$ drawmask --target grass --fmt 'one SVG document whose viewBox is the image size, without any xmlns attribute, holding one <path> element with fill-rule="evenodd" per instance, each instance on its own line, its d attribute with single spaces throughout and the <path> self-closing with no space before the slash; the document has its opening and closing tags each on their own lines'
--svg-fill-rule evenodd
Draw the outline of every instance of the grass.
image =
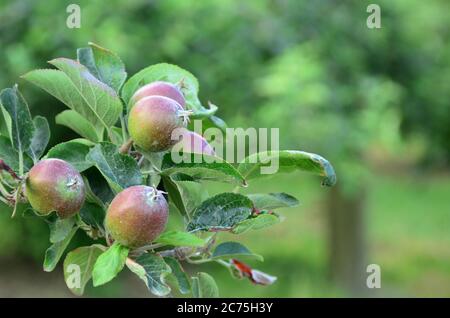
<svg viewBox="0 0 450 318">
<path fill-rule="evenodd" d="M 369 232 L 372 250 L 372 259 L 382 266 L 386 283 L 393 286 L 401 295 L 410 296 L 441 296 L 446 297 L 450 296 L 450 180 L 446 176 L 426 178 L 408 177 L 397 178 L 393 177 L 378 177 L 374 183 L 368 208 L 369 216 Z"/>
</svg>

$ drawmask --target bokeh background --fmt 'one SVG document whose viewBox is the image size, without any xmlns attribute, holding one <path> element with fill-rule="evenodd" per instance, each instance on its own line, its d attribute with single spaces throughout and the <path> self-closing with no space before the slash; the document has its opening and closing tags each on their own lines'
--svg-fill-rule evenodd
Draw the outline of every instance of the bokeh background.
<svg viewBox="0 0 450 318">
<path fill-rule="evenodd" d="M 118 53 L 124 61 L 130 75 L 153 63 L 170 62 L 190 70 L 201 81 L 200 94 L 203 101 L 211 100 L 220 107 L 219 115 L 232 127 L 280 127 L 281 148 L 304 150 L 321 154 L 334 164 L 339 180 L 334 189 L 321 188 L 319 178 L 300 173 L 278 176 L 251 183 L 246 192 L 288 192 L 302 201 L 301 207 L 281 211 L 286 221 L 268 230 L 246 234 L 238 238 L 254 252 L 264 255 L 266 262 L 251 265 L 278 277 L 278 281 L 270 287 L 255 286 L 245 280 L 236 282 L 220 265 L 211 264 L 187 269 L 213 272 L 223 297 L 257 297 L 426 296 L 450 297 L 450 2 L 446 0 L 345 1 L 255 0 L 242 1 L 132 0 L 123 1 L 109 0 L 70 1 L 2 0 L 0 4 L 0 87 L 8 87 L 18 82 L 34 114 L 47 116 L 52 126 L 52 144 L 75 138 L 74 133 L 54 123 L 54 115 L 65 108 L 56 99 L 20 79 L 20 75 L 32 69 L 49 67 L 46 61 L 60 56 L 75 58 L 75 49 L 93 41 Z M 0 296 L 71 297 L 65 286 L 61 267 L 49 274 L 42 271 L 43 254 L 49 245 L 47 225 L 33 218 L 10 218 L 10 209 L 0 204 Z M 96 290 L 88 287 L 87 296 L 149 296 L 137 278 L 125 272 L 114 282 Z M 376 291 L 365 288 L 367 264 L 381 265 L 382 288 Z M 81 6 L 81 29 L 66 28 L 66 8 L 72 2 Z M 374 2 L 381 6 L 381 29 L 368 29 L 366 6 Z M 210 194 L 230 189 L 220 184 L 210 184 Z M 89 240 L 80 233 L 77 242 Z"/>
</svg>

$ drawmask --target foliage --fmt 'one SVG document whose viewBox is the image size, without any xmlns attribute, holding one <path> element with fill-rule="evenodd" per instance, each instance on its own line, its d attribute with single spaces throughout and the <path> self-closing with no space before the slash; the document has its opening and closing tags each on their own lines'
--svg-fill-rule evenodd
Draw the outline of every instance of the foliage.
<svg viewBox="0 0 450 318">
<path fill-rule="evenodd" d="M 180 65 L 199 74 L 203 96 L 214 96 L 214 102 L 221 106 L 220 115 L 227 119 L 234 117 L 244 120 L 252 120 L 254 111 L 263 108 L 266 115 L 276 95 L 285 97 L 277 101 L 278 111 L 269 112 L 276 122 L 292 116 L 314 129 L 314 135 L 288 134 L 294 130 L 287 127 L 282 135 L 286 146 L 307 149 L 319 139 L 328 140 L 328 130 L 343 132 L 335 135 L 337 140 L 360 140 L 347 132 L 344 127 L 350 127 L 357 133 L 366 126 L 356 119 L 342 122 L 351 110 L 390 110 L 381 117 L 383 134 L 391 136 L 400 127 L 403 133 L 416 139 L 419 135 L 425 138 L 427 161 L 449 162 L 449 132 L 448 91 L 445 84 L 450 72 L 448 63 L 450 48 L 448 34 L 447 2 L 443 0 L 422 1 L 416 0 L 379 1 L 382 13 L 382 28 L 373 31 L 365 26 L 366 10 L 371 1 L 352 0 L 337 4 L 333 1 L 321 1 L 317 3 L 309 1 L 224 1 L 202 2 L 179 0 L 156 1 L 138 0 L 129 1 L 111 0 L 107 9 L 102 3 L 85 0 L 78 1 L 86 18 L 81 29 L 73 30 L 53 25 L 64 25 L 66 3 L 53 1 L 51 4 L 33 0 L 11 0 L 0 3 L 0 46 L 1 72 L 0 86 L 5 86 L 19 74 L 24 73 L 34 66 L 45 67 L 45 59 L 56 54 L 69 55 L 81 44 L 91 39 L 100 39 L 104 45 L 119 53 L 127 65 L 128 73 L 134 73 L 146 66 L 145 60 L 162 61 Z M 38 112 L 42 115 L 53 113 L 58 105 L 49 97 L 24 87 L 26 95 L 33 94 L 33 100 L 40 100 Z M 103 52 L 93 45 L 78 54 L 88 59 Z M 411 32 L 411 21 L 420 21 L 420 25 Z M 88 64 L 96 73 L 102 66 Z M 307 120 L 319 114 L 322 120 Z M 69 132 L 62 127 L 57 127 L 64 135 Z M 279 67 L 283 67 L 284 76 L 279 76 Z M 377 83 L 382 83 L 383 89 L 377 89 Z M 207 56 L 208 68 L 203 67 Z M 121 68 L 119 78 L 125 73 Z"/>
<path fill-rule="evenodd" d="M 199 84 L 193 75 L 177 66 L 166 64 L 157 64 L 146 68 L 125 81 L 125 67 L 116 54 L 91 42 L 89 48 L 78 49 L 78 60 L 59 58 L 50 61 L 57 69 L 35 70 L 27 73 L 23 77 L 52 95 L 69 108 L 69 115 L 64 115 L 66 124 L 82 137 L 58 144 L 45 152 L 49 138 L 49 130 L 45 118 L 39 117 L 32 118 L 26 102 L 16 86 L 0 92 L 3 121 L 11 123 L 0 138 L 13 154 L 2 154 L 2 174 L 10 174 L 9 179 L 1 178 L 1 198 L 3 202 L 16 207 L 21 203 L 27 204 L 26 193 L 22 190 L 31 164 L 46 158 L 60 158 L 72 164 L 82 175 L 86 184 L 86 201 L 79 214 L 69 219 L 60 219 L 55 215 L 39 217 L 50 225 L 50 245 L 45 254 L 44 271 L 53 271 L 77 231 L 83 231 L 92 239 L 91 246 L 79 246 L 68 254 L 64 262 L 64 274 L 68 287 L 77 295 L 81 295 L 88 281 L 92 278 L 94 286 L 100 286 L 112 280 L 126 267 L 144 281 L 150 292 L 157 296 L 166 296 L 176 287 L 183 294 L 190 293 L 195 297 L 216 297 L 220 294 L 212 276 L 201 272 L 192 278 L 187 276 L 180 261 L 186 261 L 195 264 L 215 261 L 233 271 L 234 257 L 248 257 L 262 260 L 262 256 L 253 253 L 242 244 L 234 241 L 224 242 L 216 246 L 218 231 L 237 233 L 261 229 L 279 222 L 280 216 L 272 209 L 297 205 L 297 199 L 285 193 L 243 195 L 236 192 L 250 179 L 256 177 L 261 164 L 248 158 L 235 166 L 220 158 L 214 163 L 196 161 L 176 163 L 171 160 L 171 153 L 154 154 L 144 153 L 130 142 L 125 122 L 128 112 L 127 101 L 132 93 L 142 85 L 161 79 L 174 83 L 186 81 L 182 88 L 187 100 L 187 107 L 193 117 L 208 120 L 216 112 L 202 106 L 198 98 Z M 138 184 L 149 185 L 166 190 L 170 202 L 176 206 L 180 214 L 171 214 L 170 218 L 180 218 L 184 226 L 183 231 L 166 231 L 148 245 L 135 248 L 120 245 L 103 227 L 103 218 L 113 197 L 124 189 Z M 329 161 L 317 155 L 300 151 L 281 151 L 269 154 L 280 157 L 280 172 L 297 170 L 310 172 L 323 177 L 323 185 L 332 186 L 337 180 Z M 234 192 L 226 192 L 207 198 L 203 180 L 235 183 L 237 187 Z M 274 282 L 276 278 L 255 270 L 249 269 L 258 279 L 251 277 L 252 282 L 266 284 Z M 81 275 L 78 284 L 74 284 L 74 274 Z M 149 167 L 153 168 L 152 175 L 159 178 L 149 178 Z"/>
</svg>

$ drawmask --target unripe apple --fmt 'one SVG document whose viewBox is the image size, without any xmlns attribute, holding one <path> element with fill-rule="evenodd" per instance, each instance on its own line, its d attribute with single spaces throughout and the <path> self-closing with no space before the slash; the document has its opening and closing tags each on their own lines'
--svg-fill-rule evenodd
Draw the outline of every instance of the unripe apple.
<svg viewBox="0 0 450 318">
<path fill-rule="evenodd" d="M 181 150 L 185 152 L 210 155 L 210 156 L 214 156 L 215 154 L 214 150 L 208 142 L 202 136 L 197 133 L 183 128 L 181 131 L 181 140 L 175 145 L 173 150 L 177 151 Z"/>
<path fill-rule="evenodd" d="M 175 85 L 171 83 L 161 81 L 157 81 L 143 86 L 136 91 L 131 99 L 132 106 L 133 105 L 143 98 L 150 96 L 162 96 L 167 97 L 174 100 L 179 103 L 184 110 L 185 104 L 185 99 L 180 89 Z"/>
<path fill-rule="evenodd" d="M 168 218 L 168 204 L 161 192 L 151 187 L 141 185 L 130 187 L 122 191 L 114 198 L 109 207 L 106 215 L 105 224 L 108 231 L 115 240 L 125 246 L 135 248 L 143 246 L 150 243 L 160 235 L 164 231 Z"/>
<path fill-rule="evenodd" d="M 142 99 L 137 102 L 131 110 L 128 119 L 128 126 L 130 135 L 135 144 L 144 150 L 154 152 L 159 152 L 167 150 L 175 144 L 178 140 L 172 140 L 172 131 L 175 129 L 185 127 L 186 124 L 183 117 L 184 111 L 178 103 L 169 98 L 161 96 L 150 96 Z"/>
<path fill-rule="evenodd" d="M 39 162 L 30 170 L 26 179 L 25 188 L 25 194 L 29 202 L 35 211 L 42 215 L 55 211 L 60 218 L 67 218 L 77 213 L 83 205 L 85 200 L 85 185 L 80 174 L 74 167 L 64 160 L 56 159 L 47 159 Z"/>
</svg>

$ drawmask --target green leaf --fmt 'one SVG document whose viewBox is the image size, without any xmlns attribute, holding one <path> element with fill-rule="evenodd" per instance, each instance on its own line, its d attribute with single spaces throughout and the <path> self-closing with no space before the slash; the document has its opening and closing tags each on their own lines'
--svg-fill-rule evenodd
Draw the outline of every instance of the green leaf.
<svg viewBox="0 0 450 318">
<path fill-rule="evenodd" d="M 122 132 L 122 129 L 119 127 L 114 127 L 116 126 L 112 127 L 111 128 L 111 142 L 119 146 L 121 146 L 124 142 L 128 141 L 126 139 L 124 140 Z"/>
<path fill-rule="evenodd" d="M 48 144 L 50 137 L 50 130 L 48 122 L 46 118 L 41 116 L 36 116 L 33 121 L 35 127 L 31 141 L 30 148 L 27 150 L 27 154 L 32 158 L 35 163 L 38 161 L 43 154 Z"/>
<path fill-rule="evenodd" d="M 285 150 L 281 151 L 264 152 L 251 155 L 243 160 L 238 167 L 239 172 L 243 175 L 246 180 L 252 179 L 270 174 L 264 174 L 261 169 L 267 169 L 272 164 L 278 162 L 279 169 L 275 172 L 267 171 L 272 173 L 280 172 L 305 171 L 314 173 L 323 177 L 322 185 L 327 186 L 333 186 L 336 182 L 336 175 L 332 166 L 326 159 L 318 155 L 301 151 Z"/>
<path fill-rule="evenodd" d="M 294 197 L 285 193 L 271 193 L 267 194 L 250 194 L 246 196 L 251 199 L 254 204 L 255 208 L 260 209 L 273 209 L 287 207 L 293 207 L 298 205 L 299 201 Z"/>
<path fill-rule="evenodd" d="M 219 290 L 217 285 L 213 277 L 208 274 L 203 272 L 199 272 L 196 277 L 192 277 L 192 293 L 194 298 L 219 298 Z"/>
<path fill-rule="evenodd" d="M 79 143 L 89 147 L 92 147 L 96 145 L 96 143 L 84 138 L 74 138 L 76 139 L 72 139 L 71 141 Z"/>
<path fill-rule="evenodd" d="M 93 123 L 101 122 L 106 129 L 116 123 L 122 111 L 122 104 L 117 94 L 110 87 L 99 81 L 81 64 L 73 60 L 65 58 L 60 58 L 50 61 L 49 63 L 55 66 L 67 75 L 71 82 L 73 87 L 82 97 L 85 102 L 85 106 L 84 110 L 87 115 L 87 119 Z"/>
<path fill-rule="evenodd" d="M 28 106 L 24 98 L 20 93 L 16 85 L 12 88 L 6 88 L 0 92 L 0 103 L 8 113 L 11 119 L 12 141 L 13 146 L 19 153 L 23 153 L 29 149 L 35 128 Z"/>
<path fill-rule="evenodd" d="M 173 181 L 171 177 L 166 176 L 162 176 L 163 186 L 164 184 L 164 189 L 168 192 L 169 202 L 172 202 L 180 213 L 181 215 L 185 216 L 189 214 L 185 206 L 179 189 L 178 188 L 177 184 Z"/>
<path fill-rule="evenodd" d="M 103 128 L 108 129 L 116 123 L 122 111 L 122 104 L 116 92 L 111 88 L 93 76 L 86 67 L 76 61 L 65 58 L 58 58 L 49 62 L 60 70 L 34 70 L 22 76 L 27 80 L 42 88 L 92 123 L 99 135 Z"/>
<path fill-rule="evenodd" d="M 127 247 L 123 246 L 116 242 L 111 246 L 109 247 L 107 251 L 103 252 L 97 259 L 94 266 L 92 273 L 93 283 L 94 287 L 102 285 L 112 280 L 123 268 L 125 264 L 129 251 Z"/>
<path fill-rule="evenodd" d="M 135 92 L 141 87 L 149 83 L 157 81 L 164 81 L 176 84 L 183 80 L 183 85 L 186 87 L 183 92 L 185 96 L 186 100 L 191 99 L 197 99 L 197 96 L 199 88 L 198 80 L 189 72 L 175 65 L 164 63 L 156 64 L 143 69 L 131 77 L 125 84 L 122 91 L 122 97 L 127 104 Z"/>
<path fill-rule="evenodd" d="M 160 174 L 163 157 L 166 152 L 151 152 L 145 151 L 136 146 L 135 146 L 137 151 L 141 153 L 145 158 L 141 168 L 142 171 L 146 171 L 147 177 L 147 184 L 151 185 L 157 188 L 162 179 Z"/>
<path fill-rule="evenodd" d="M 274 225 L 279 223 L 280 219 L 277 215 L 271 214 L 262 214 L 255 217 L 249 218 L 239 223 L 232 229 L 232 233 L 237 234 L 241 234 L 246 232 L 250 230 L 258 230 L 266 228 Z"/>
<path fill-rule="evenodd" d="M 125 70 L 125 66 L 121 59 L 114 53 L 94 43 L 90 42 L 89 47 L 77 49 L 77 53 L 78 61 L 87 67 L 90 72 L 98 79 L 112 88 L 117 92 L 118 92 L 125 81 L 127 74 Z"/>
<path fill-rule="evenodd" d="M 178 189 L 185 208 L 188 214 L 191 215 L 198 206 L 205 200 L 209 197 L 207 190 L 201 183 L 190 181 L 185 181 L 182 180 L 178 181 L 174 181 L 176 184 Z"/>
<path fill-rule="evenodd" d="M 130 155 L 120 154 L 117 146 L 111 143 L 103 142 L 92 148 L 86 158 L 90 161 L 93 162 L 108 182 L 112 189 L 117 193 L 128 187 L 141 184 L 142 182 L 142 176 L 137 163 Z"/>
<path fill-rule="evenodd" d="M 86 201 L 96 204 L 105 208 L 114 198 L 115 196 L 114 192 L 111 189 L 108 182 L 97 168 L 92 168 L 87 170 L 83 173 L 86 189 Z"/>
<path fill-rule="evenodd" d="M 106 214 L 104 209 L 96 204 L 85 202 L 79 213 L 82 220 L 84 222 L 94 228 L 103 230 L 104 228 L 104 222 L 105 214 Z"/>
<path fill-rule="evenodd" d="M 170 293 L 171 289 L 165 282 L 165 277 L 171 273 L 171 267 L 165 263 L 163 258 L 155 254 L 145 253 L 136 259 L 136 262 L 129 259 L 127 261 L 127 265 L 129 269 L 145 282 L 146 285 L 150 292 L 157 296 L 164 296 Z"/>
<path fill-rule="evenodd" d="M 168 231 L 161 234 L 155 241 L 156 242 L 176 246 L 196 246 L 200 247 L 205 245 L 205 241 L 193 234 L 186 232 L 172 231 Z"/>
<path fill-rule="evenodd" d="M 55 243 L 59 242 L 63 240 L 69 235 L 73 228 L 75 224 L 75 221 L 73 217 L 68 218 L 64 219 L 61 219 L 55 215 L 53 215 L 52 219 L 51 219 L 49 224 L 50 230 L 50 241 L 51 243 Z"/>
<path fill-rule="evenodd" d="M 223 133 L 226 133 L 226 128 L 228 127 L 225 121 L 219 117 L 215 116 L 212 116 L 208 118 L 208 121 L 212 124 L 208 126 L 210 126 L 219 128 Z M 208 122 L 207 126 L 209 124 Z M 206 127 L 205 128 L 206 130 Z"/>
<path fill-rule="evenodd" d="M 193 214 L 191 222 L 187 226 L 188 231 L 209 230 L 229 230 L 238 223 L 248 218 L 251 214 L 253 206 L 253 202 L 244 195 L 233 193 L 223 193 L 215 196 L 204 201 Z"/>
<path fill-rule="evenodd" d="M 55 146 L 48 151 L 46 158 L 56 158 L 64 160 L 71 164 L 74 168 L 80 172 L 82 172 L 93 166 L 94 164 L 86 159 L 86 157 L 90 150 L 90 147 L 81 142 L 77 141 L 68 141 L 70 142 L 61 143 Z"/>
<path fill-rule="evenodd" d="M 263 261 L 263 257 L 260 255 L 254 254 L 248 249 L 243 245 L 237 242 L 225 242 L 218 245 L 215 249 L 211 257 L 213 259 L 224 259 L 248 257 L 255 258 L 260 261 Z"/>
<path fill-rule="evenodd" d="M 18 171 L 18 155 L 17 151 L 13 148 L 10 141 L 7 137 L 3 136 L 0 136 L 0 159 L 4 161 L 7 165 L 17 173 Z"/>
<path fill-rule="evenodd" d="M 176 279 L 178 286 L 179 290 L 182 294 L 186 294 L 190 292 L 191 288 L 191 284 L 189 278 L 179 262 L 175 258 L 171 257 L 164 257 L 164 260 L 166 264 L 170 266 L 172 273 L 172 274 Z"/>
<path fill-rule="evenodd" d="M 208 197 L 208 193 L 204 186 L 200 183 L 188 180 L 178 180 L 180 175 L 176 174 L 171 177 L 163 177 L 164 186 L 169 195 L 169 199 L 173 202 L 182 215 L 191 215 L 196 208 Z"/>
<path fill-rule="evenodd" d="M 211 117 L 217 112 L 218 108 L 216 105 L 210 103 L 208 106 L 210 108 L 206 108 L 199 103 L 201 102 L 195 103 L 191 103 L 187 101 L 188 108 L 193 110 L 194 111 L 192 115 L 190 115 L 191 120 L 192 119 L 202 119 L 206 118 Z"/>
<path fill-rule="evenodd" d="M 86 202 L 88 202 L 94 204 L 103 208 L 105 208 L 105 204 L 104 203 L 94 192 L 91 187 L 89 179 L 84 176 L 83 175 L 84 184 L 85 182 L 86 196 Z M 108 187 L 107 183 L 106 186 L 107 187 Z"/>
<path fill-rule="evenodd" d="M 75 295 L 79 296 L 83 295 L 85 286 L 92 276 L 92 270 L 97 259 L 102 253 L 102 245 L 90 245 L 92 246 L 80 247 L 68 253 L 64 262 L 64 278 L 67 286 Z"/>
<path fill-rule="evenodd" d="M 233 182 L 239 184 L 245 184 L 244 177 L 230 164 L 220 158 L 206 155 L 189 153 L 183 153 L 181 162 L 175 164 L 172 160 L 172 154 L 168 153 L 164 157 L 162 165 L 162 175 L 170 176 L 174 174 L 181 173 L 188 175 L 195 179 L 200 179 L 204 180 L 228 182 Z"/>
<path fill-rule="evenodd" d="M 62 125 L 67 127 L 71 129 L 81 136 L 95 143 L 99 142 L 103 140 L 103 128 L 97 130 L 87 119 L 77 112 L 73 110 L 66 110 L 56 115 L 55 120 L 56 124 Z"/>
<path fill-rule="evenodd" d="M 56 243 L 55 243 L 48 248 L 45 253 L 44 266 L 43 264 L 44 271 L 49 272 L 53 271 L 62 255 L 73 237 L 76 232 L 78 228 L 74 227 L 70 232 L 63 240 Z"/>
<path fill-rule="evenodd" d="M 167 153 L 165 152 L 152 152 L 146 151 L 142 149 L 135 145 L 136 149 L 137 147 L 138 152 L 142 153 L 143 156 L 148 160 L 151 165 L 152 168 L 155 169 L 160 170 L 162 166 L 162 162 L 165 154 Z"/>
<path fill-rule="evenodd" d="M 11 139 L 12 132 L 11 128 L 12 124 L 11 119 L 8 113 L 2 106 L 0 100 L 0 135 L 4 136 L 10 139 Z"/>
<path fill-rule="evenodd" d="M 39 218 L 42 216 L 38 214 L 31 208 L 31 206 L 24 208 L 24 209 L 22 213 L 22 217 L 27 218 Z"/>
<path fill-rule="evenodd" d="M 142 70 L 130 78 L 125 84 L 122 90 L 122 97 L 128 106 L 128 111 L 132 105 L 129 102 L 133 94 L 141 87 L 149 83 L 156 81 L 164 81 L 176 84 L 183 80 L 183 88 L 182 90 L 186 100 L 186 107 L 194 112 L 192 116 L 194 118 L 198 118 L 207 117 L 213 115 L 218 108 L 214 105 L 209 109 L 202 106 L 198 98 L 199 85 L 197 79 L 189 72 L 175 65 L 160 63 L 148 67 Z"/>
<path fill-rule="evenodd" d="M 4 136 L 0 136 L 0 159 L 4 160 L 7 165 L 17 173 L 19 173 L 19 155 L 17 151 L 13 148 L 9 139 Z M 28 156 L 24 156 L 24 166 L 26 172 L 33 166 L 33 162 Z"/>
</svg>

